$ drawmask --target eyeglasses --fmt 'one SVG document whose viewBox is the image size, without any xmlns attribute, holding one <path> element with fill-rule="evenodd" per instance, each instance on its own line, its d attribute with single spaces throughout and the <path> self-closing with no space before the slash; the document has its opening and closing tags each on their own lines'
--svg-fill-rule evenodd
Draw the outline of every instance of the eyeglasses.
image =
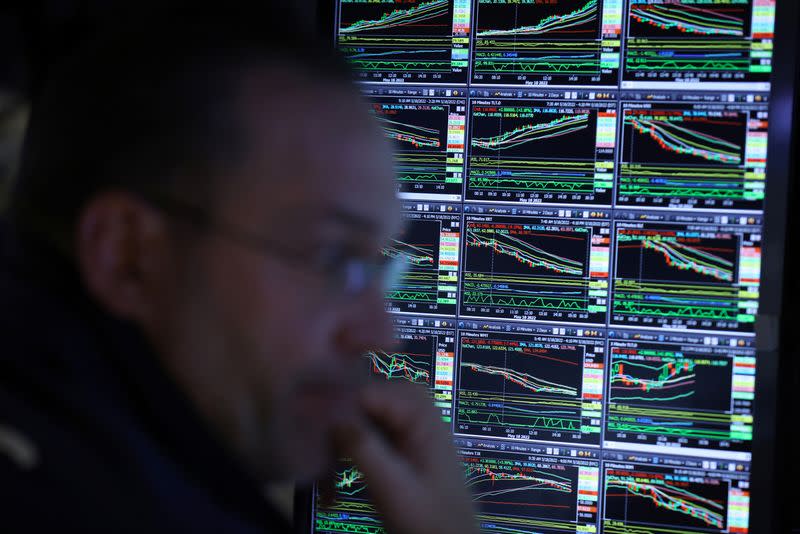
<svg viewBox="0 0 800 534">
<path fill-rule="evenodd" d="M 268 239 L 219 220 L 203 208 L 162 193 L 150 192 L 143 194 L 144 199 L 168 215 L 181 218 L 199 228 L 215 233 L 241 245 L 315 273 L 324 277 L 330 290 L 337 291 L 349 296 L 361 294 L 377 282 L 384 292 L 397 285 L 408 268 L 408 262 L 404 256 L 391 254 L 384 252 L 378 259 L 367 259 L 345 254 L 308 254 L 300 252 L 279 242 Z"/>
</svg>

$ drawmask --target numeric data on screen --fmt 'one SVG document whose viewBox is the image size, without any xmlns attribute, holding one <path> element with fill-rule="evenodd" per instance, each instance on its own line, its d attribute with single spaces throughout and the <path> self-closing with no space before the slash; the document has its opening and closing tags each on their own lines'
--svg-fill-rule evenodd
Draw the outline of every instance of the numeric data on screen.
<svg viewBox="0 0 800 534">
<path fill-rule="evenodd" d="M 534 333 L 507 332 L 501 325 L 475 324 L 479 327 L 473 330 L 462 327 L 459 336 L 458 392 L 455 411 L 457 433 L 520 440 L 538 440 L 558 442 L 599 444 L 603 397 L 602 384 L 604 365 L 605 340 L 602 331 L 571 328 L 560 336 L 558 328 L 537 327 Z"/>
<path fill-rule="evenodd" d="M 404 224 L 382 247 L 382 260 L 399 259 L 405 269 L 380 289 L 395 329 L 395 343 L 366 351 L 361 371 L 378 381 L 410 383 L 428 391 L 455 442 L 476 507 L 481 532 L 491 534 L 562 534 L 570 532 L 623 534 L 746 533 L 750 530 L 751 463 L 772 422 L 763 418 L 762 347 L 770 345 L 768 308 L 760 299 L 772 291 L 763 279 L 772 236 L 765 236 L 764 221 L 782 171 L 772 155 L 791 133 L 778 131 L 785 107 L 771 90 L 781 43 L 774 39 L 778 0 L 337 0 L 332 30 L 335 45 L 351 65 L 379 137 L 393 148 L 396 192 Z M 384 534 L 385 530 L 359 469 L 345 461 L 336 474 L 340 499 L 333 508 L 317 508 L 315 532 Z"/>
<path fill-rule="evenodd" d="M 471 0 L 404 0 L 400 2 L 389 0 L 340 0 L 337 33 L 338 49 L 351 64 L 362 81 L 395 83 L 400 82 L 465 83 L 468 77 Z"/>
<path fill-rule="evenodd" d="M 617 119 L 617 103 L 611 101 L 489 100 L 472 99 L 470 109 L 470 123 L 468 177 L 465 199 L 480 201 L 604 205 L 610 205 L 614 178 Z"/>
</svg>

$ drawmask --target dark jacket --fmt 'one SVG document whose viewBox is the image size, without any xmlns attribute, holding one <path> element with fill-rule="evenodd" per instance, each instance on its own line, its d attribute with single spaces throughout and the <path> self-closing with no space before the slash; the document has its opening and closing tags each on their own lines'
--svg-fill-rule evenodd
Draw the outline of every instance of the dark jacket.
<svg viewBox="0 0 800 534">
<path fill-rule="evenodd" d="M 69 263 L 30 240 L 11 239 L 4 231 L 0 267 L 0 462 L 0 531 L 5 533 L 26 532 L 222 532 L 226 533 L 291 532 L 288 523 L 265 501 L 260 487 L 213 437 L 180 391 L 161 368 L 152 350 L 134 327 L 102 313 L 86 295 Z"/>
</svg>

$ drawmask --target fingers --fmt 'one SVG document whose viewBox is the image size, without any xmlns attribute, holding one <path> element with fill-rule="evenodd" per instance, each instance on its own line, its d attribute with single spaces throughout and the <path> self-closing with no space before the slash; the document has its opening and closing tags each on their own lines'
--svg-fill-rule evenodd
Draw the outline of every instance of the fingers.
<svg viewBox="0 0 800 534">
<path fill-rule="evenodd" d="M 435 461 L 443 454 L 453 454 L 448 432 L 437 411 L 433 406 L 430 397 L 417 387 L 407 384 L 393 384 L 366 388 L 362 396 L 362 404 L 367 415 L 374 424 L 385 433 L 390 442 L 397 450 L 420 470 L 431 468 L 430 461 Z"/>
</svg>

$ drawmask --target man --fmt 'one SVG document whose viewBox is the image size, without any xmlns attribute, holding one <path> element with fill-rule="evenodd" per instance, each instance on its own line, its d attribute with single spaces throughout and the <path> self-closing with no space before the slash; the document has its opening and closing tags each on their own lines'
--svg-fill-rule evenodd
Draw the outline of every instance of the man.
<svg viewBox="0 0 800 534">
<path fill-rule="evenodd" d="M 371 493 L 391 533 L 470 533 L 476 527 L 447 434 L 423 392 L 412 389 L 362 384 L 358 379 L 364 350 L 391 342 L 391 328 L 382 306 L 382 284 L 392 271 L 377 252 L 401 228 L 388 149 L 338 60 L 293 31 L 291 22 L 193 14 L 172 18 L 143 29 L 119 31 L 91 42 L 55 73 L 34 107 L 25 147 L 0 286 L 2 292 L 0 378 L 0 526 L 11 531 L 150 532 L 284 532 L 290 528 L 261 496 L 264 483 L 289 480 L 306 483 L 329 474 L 336 455 L 351 455 L 368 478 Z"/>
</svg>

